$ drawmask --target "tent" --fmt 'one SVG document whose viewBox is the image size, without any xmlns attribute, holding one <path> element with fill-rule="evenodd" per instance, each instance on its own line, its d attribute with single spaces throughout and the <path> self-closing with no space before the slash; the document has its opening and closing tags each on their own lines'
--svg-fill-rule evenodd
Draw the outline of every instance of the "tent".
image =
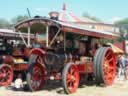
<svg viewBox="0 0 128 96">
<path fill-rule="evenodd" d="M 115 54 L 123 54 L 124 52 L 124 51 L 111 43 L 107 43 L 107 45 L 110 45 L 112 49 Z"/>
<path fill-rule="evenodd" d="M 80 22 L 84 22 L 95 23 L 97 22 L 93 20 L 86 17 L 78 17 L 71 12 L 70 12 L 66 10 L 67 8 L 66 9 L 66 5 L 64 2 L 63 9 L 60 13 L 59 11 L 59 18 L 58 19 L 63 22 L 73 22 L 71 23 L 75 22 L 73 23 Z"/>
</svg>

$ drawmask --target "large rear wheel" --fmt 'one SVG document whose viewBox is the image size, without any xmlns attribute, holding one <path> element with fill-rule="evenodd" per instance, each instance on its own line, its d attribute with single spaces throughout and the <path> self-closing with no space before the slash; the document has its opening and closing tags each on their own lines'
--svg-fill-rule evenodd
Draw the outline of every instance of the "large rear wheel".
<svg viewBox="0 0 128 96">
<path fill-rule="evenodd" d="M 13 79 L 13 69 L 11 68 L 12 67 L 6 64 L 2 64 L 1 66 L 0 64 L 0 86 L 6 86 L 10 85 Z"/>
<path fill-rule="evenodd" d="M 97 85 L 98 84 L 112 85 L 113 82 L 116 76 L 116 62 L 114 54 L 111 48 L 107 47 L 102 47 L 98 49 L 94 57 L 94 72 Z"/>
<path fill-rule="evenodd" d="M 73 93 L 76 92 L 77 89 L 79 85 L 80 76 L 79 78 L 79 72 L 76 66 L 72 63 L 69 63 L 64 67 L 62 75 L 62 79 L 63 83 L 62 81 L 64 89 L 67 94 Z"/>
<path fill-rule="evenodd" d="M 46 82 L 45 78 L 46 74 L 46 70 L 44 66 L 43 67 L 44 64 L 41 56 L 34 54 L 30 56 L 29 61 L 29 66 L 27 74 L 27 82 L 30 90 L 33 91 L 41 90 L 43 86 L 44 86 Z"/>
</svg>

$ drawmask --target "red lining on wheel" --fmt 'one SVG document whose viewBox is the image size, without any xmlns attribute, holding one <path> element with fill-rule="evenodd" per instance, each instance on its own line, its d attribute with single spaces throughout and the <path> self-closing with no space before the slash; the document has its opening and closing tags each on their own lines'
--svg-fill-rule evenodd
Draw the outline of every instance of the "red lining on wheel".
<svg viewBox="0 0 128 96">
<path fill-rule="evenodd" d="M 0 69 L 0 86 L 7 86 L 12 82 L 13 78 L 13 73 L 12 68 L 5 65 L 6 66 L 2 66 Z"/>
<path fill-rule="evenodd" d="M 45 84 L 46 68 L 45 70 L 44 66 L 42 66 L 43 62 L 42 58 L 40 56 L 38 57 L 37 58 L 36 62 L 38 63 L 34 64 L 32 73 L 31 82 L 32 89 L 37 90 L 41 89 L 41 86 L 42 88 Z"/>
<path fill-rule="evenodd" d="M 102 62 L 103 66 L 102 64 L 103 72 L 103 78 L 106 85 L 111 85 L 112 84 L 114 79 L 116 75 L 116 63 L 114 55 L 111 49 L 108 49 L 105 54 L 103 64 Z"/>
<path fill-rule="evenodd" d="M 69 89 L 70 93 L 74 93 L 77 89 L 79 84 L 79 78 L 80 80 L 78 69 L 74 66 L 72 65 L 69 69 L 67 76 L 67 83 L 68 91 Z"/>
</svg>

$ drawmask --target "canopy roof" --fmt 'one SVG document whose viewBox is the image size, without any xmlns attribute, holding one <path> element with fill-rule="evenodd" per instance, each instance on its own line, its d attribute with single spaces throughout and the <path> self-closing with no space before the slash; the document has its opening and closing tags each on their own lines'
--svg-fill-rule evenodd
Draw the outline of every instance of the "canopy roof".
<svg viewBox="0 0 128 96">
<path fill-rule="evenodd" d="M 119 48 L 111 43 L 107 43 L 107 45 L 110 45 L 114 53 L 118 53 L 116 54 L 120 53 L 121 54 L 125 52 Z"/>
<path fill-rule="evenodd" d="M 21 33 L 12 31 L 14 30 L 4 29 L 0 29 L 0 37 L 6 37 L 12 39 L 21 39 L 21 35 L 25 38 L 27 38 L 28 34 L 26 33 Z M 31 34 L 31 38 L 35 38 L 33 34 Z"/>
<path fill-rule="evenodd" d="M 68 11 L 67 8 L 66 4 L 64 2 L 63 7 L 61 12 L 59 12 L 59 18 L 57 18 L 61 21 L 66 22 L 86 22 L 91 23 L 95 23 L 97 22 L 89 18 L 85 17 L 79 17 L 75 15 L 71 12 Z"/>
<path fill-rule="evenodd" d="M 118 37 L 118 33 L 114 32 L 100 31 L 95 29 L 91 29 L 76 23 L 62 22 L 63 21 L 54 20 L 49 18 L 43 17 L 37 17 L 39 18 L 34 18 L 21 22 L 16 25 L 15 26 L 16 30 L 19 30 L 20 28 L 25 26 L 27 27 L 29 26 L 30 28 L 32 24 L 36 23 L 40 23 L 45 24 L 49 26 L 54 25 L 58 27 L 63 31 L 66 32 L 70 32 L 74 33 L 81 34 L 89 36 L 97 37 L 102 38 L 109 38 Z"/>
<path fill-rule="evenodd" d="M 72 13 L 64 10 L 63 12 L 62 10 L 59 14 L 59 20 L 65 22 L 84 22 L 95 23 L 97 22 L 86 17 L 78 17 Z"/>
</svg>

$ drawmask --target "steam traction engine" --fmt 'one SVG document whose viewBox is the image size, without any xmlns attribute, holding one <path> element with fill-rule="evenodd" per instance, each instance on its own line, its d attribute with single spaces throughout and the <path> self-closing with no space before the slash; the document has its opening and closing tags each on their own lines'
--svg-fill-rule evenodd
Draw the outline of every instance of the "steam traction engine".
<svg viewBox="0 0 128 96">
<path fill-rule="evenodd" d="M 7 86 L 11 84 L 14 79 L 15 78 L 16 78 L 19 73 L 21 74 L 22 72 L 22 74 L 26 72 L 24 71 L 26 71 L 28 67 L 27 60 L 24 59 L 29 57 L 25 57 L 28 56 L 29 52 L 29 49 L 26 48 L 24 52 L 21 52 L 21 50 L 17 49 L 14 50 L 12 46 L 11 46 L 7 43 L 5 42 L 3 38 L 1 38 L 0 41 L 0 86 Z"/>
<path fill-rule="evenodd" d="M 93 77 L 97 84 L 99 84 L 112 85 L 116 74 L 116 63 L 114 55 L 112 49 L 109 47 L 99 46 L 99 39 L 102 38 L 110 38 L 117 37 L 117 34 L 115 33 L 104 32 L 100 32 L 96 30 L 86 29 L 86 28 L 76 24 L 62 22 L 60 21 L 54 20 L 44 17 L 37 17 L 39 18 L 35 18 L 25 21 L 24 21 L 16 25 L 15 27 L 17 31 L 21 30 L 23 28 L 28 28 L 28 31 L 33 32 L 35 31 L 35 26 L 39 28 L 36 29 L 37 35 L 37 43 L 41 45 L 40 48 L 34 48 L 31 50 L 31 54 L 29 58 L 29 66 L 27 74 L 27 80 L 30 90 L 33 91 L 39 90 L 45 85 L 48 80 L 62 80 L 64 91 L 68 94 L 76 92 L 77 89 L 79 85 L 79 83 L 81 79 L 81 74 L 92 74 Z"/>
</svg>

